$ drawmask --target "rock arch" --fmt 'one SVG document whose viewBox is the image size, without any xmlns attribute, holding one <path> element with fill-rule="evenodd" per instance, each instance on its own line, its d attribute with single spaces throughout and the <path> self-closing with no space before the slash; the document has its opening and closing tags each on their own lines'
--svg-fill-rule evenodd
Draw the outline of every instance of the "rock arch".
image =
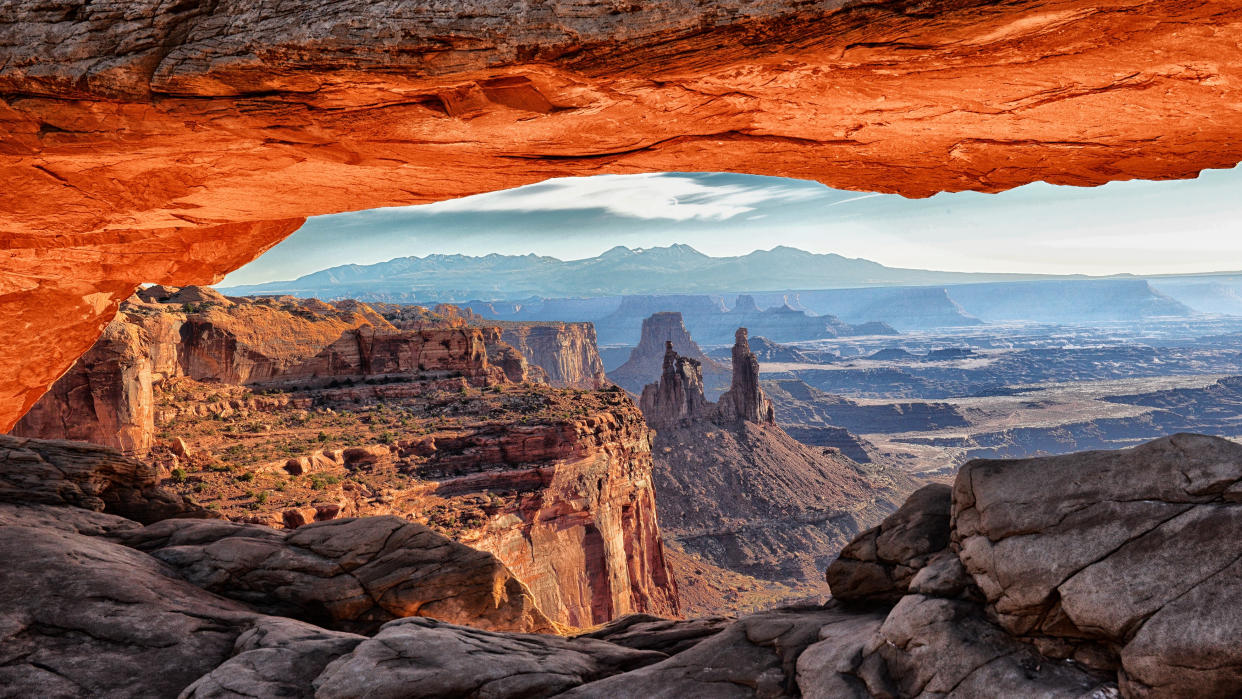
<svg viewBox="0 0 1242 699">
<path fill-rule="evenodd" d="M 569 175 L 680 170 L 734 171 L 815 179 L 833 187 L 923 195 L 955 190 L 997 191 L 1037 180 L 1084 186 L 1128 178 L 1185 178 L 1242 161 L 1242 6 L 1189 0 L 888 0 L 753 1 L 547 0 L 540 2 L 377 0 L 168 3 L 153 0 L 24 2 L 0 3 L 0 241 L 0 320 L 9 334 L 0 347 L 0 429 L 7 429 L 90 344 L 138 282 L 205 283 L 248 261 L 297 228 L 306 215 L 433 201 Z"/>
</svg>

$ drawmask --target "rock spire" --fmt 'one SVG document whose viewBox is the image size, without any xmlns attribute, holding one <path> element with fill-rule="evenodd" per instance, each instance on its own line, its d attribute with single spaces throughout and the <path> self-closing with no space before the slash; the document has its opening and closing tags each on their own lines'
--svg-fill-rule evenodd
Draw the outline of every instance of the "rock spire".
<svg viewBox="0 0 1242 699">
<path fill-rule="evenodd" d="M 689 419 L 699 419 L 774 424 L 774 410 L 759 385 L 759 362 L 749 347 L 747 328 L 738 328 L 732 353 L 733 360 L 731 388 L 722 394 L 719 403 L 711 403 L 704 397 L 701 361 L 677 354 L 672 341 L 666 341 L 660 381 L 645 386 L 640 399 L 640 406 L 647 421 L 654 426 L 665 425 Z"/>
</svg>

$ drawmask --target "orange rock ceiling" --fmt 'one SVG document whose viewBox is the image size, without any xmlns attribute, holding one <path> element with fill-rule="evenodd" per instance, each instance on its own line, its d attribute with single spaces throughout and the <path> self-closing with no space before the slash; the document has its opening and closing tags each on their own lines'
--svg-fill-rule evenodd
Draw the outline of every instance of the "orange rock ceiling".
<svg viewBox="0 0 1242 699">
<path fill-rule="evenodd" d="M 1081 186 L 1132 178 L 1185 178 L 1242 161 L 1242 3 L 1138 0 L 940 0 L 893 2 L 766 0 L 532 0 L 528 2 L 395 0 L 296 0 L 199 2 L 14 0 L 0 4 L 0 237 L 0 317 L 8 334 L 0 347 L 0 430 L 6 430 L 91 343 L 137 283 L 206 284 L 248 261 L 297 228 L 306 215 L 429 202 L 564 176 L 657 171 L 731 171 L 814 179 L 833 187 L 927 196 L 940 191 L 998 191 L 1037 180 Z"/>
</svg>

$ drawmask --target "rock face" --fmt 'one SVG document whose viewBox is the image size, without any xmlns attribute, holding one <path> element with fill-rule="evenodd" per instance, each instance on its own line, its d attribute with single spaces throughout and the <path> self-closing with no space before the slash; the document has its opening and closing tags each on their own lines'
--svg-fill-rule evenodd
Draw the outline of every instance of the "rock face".
<svg viewBox="0 0 1242 699">
<path fill-rule="evenodd" d="M 257 385 L 294 381 L 326 383 L 343 377 L 365 379 L 395 374 L 460 375 L 477 385 L 506 380 L 506 370 L 523 377 L 521 367 L 496 367 L 489 362 L 484 332 L 462 326 L 400 331 L 367 305 L 349 301 L 331 305 L 316 300 L 287 297 L 230 300 L 211 290 L 194 287 L 179 289 L 157 286 L 144 290 L 127 303 L 96 344 L 19 422 L 12 434 L 51 439 L 74 439 L 115 447 L 132 454 L 145 454 L 154 444 L 155 403 L 152 384 L 175 376 L 231 384 Z"/>
<path fill-rule="evenodd" d="M 607 172 L 732 171 L 810 178 L 843 188 L 926 196 L 945 189 L 995 191 L 1037 180 L 1092 185 L 1115 179 L 1192 177 L 1203 168 L 1233 166 L 1242 156 L 1237 142 L 1240 8 L 1153 0 L 1026 0 L 1007 4 L 965 0 L 914 12 L 904 4 L 838 0 L 811 6 L 790 0 L 755 3 L 636 2 L 622 8 L 560 0 L 530 12 L 490 1 L 436 12 L 419 3 L 216 4 L 166 8 L 148 0 L 125 0 L 120 5 L 38 6 L 17 2 L 0 7 L 0 133 L 4 142 L 6 241 L 3 317 L 7 326 L 31 329 L 12 338 L 0 359 L 0 429 L 7 430 L 92 343 L 139 280 L 173 284 L 206 283 L 241 265 L 297 228 L 306 215 L 434 201 L 570 175 Z"/>
<path fill-rule="evenodd" d="M 745 328 L 736 331 L 731 388 L 712 404 L 703 395 L 699 362 L 679 355 L 668 342 L 660 381 L 644 388 L 640 404 L 645 416 L 657 433 L 652 446 L 661 523 L 665 536 L 684 549 L 720 567 L 765 580 L 794 585 L 806 596 L 826 593 L 816 571 L 858 531 L 887 514 L 911 485 L 904 475 L 875 468 L 866 469 L 838 454 L 803 446 L 774 424 L 772 409 L 758 384 L 758 363 L 749 349 Z"/>
<path fill-rule="evenodd" d="M 1242 690 L 1242 652 L 1232 640 L 1239 631 L 1239 617 L 1226 601 L 1239 595 L 1237 547 L 1225 533 L 1237 525 L 1242 446 L 1218 438 L 1180 434 L 1127 450 L 1010 461 L 972 461 L 961 469 L 952 491 L 951 519 L 945 515 L 946 492 L 925 488 L 879 527 L 860 536 L 827 571 L 836 598 L 852 602 L 897 601 L 886 616 L 878 614 L 845 633 L 821 631 L 822 640 L 799 658 L 799 676 L 805 696 L 904 696 L 952 690 L 961 696 L 1030 695 L 1082 695 L 1112 691 L 1127 697 L 1232 696 Z"/>
<path fill-rule="evenodd" d="M 151 447 L 153 428 L 152 382 L 154 377 L 151 355 L 147 350 L 151 336 L 140 326 L 122 321 L 112 321 L 97 341 L 74 365 L 22 418 L 13 429 L 13 434 L 84 441 L 115 447 L 129 453 L 142 453 Z"/>
<path fill-rule="evenodd" d="M 453 541 L 423 526 L 392 517 L 370 517 L 309 524 L 287 533 L 265 527 L 217 521 L 166 521 L 120 535 L 120 542 L 150 554 L 172 567 L 186 580 L 218 595 L 242 601 L 261 611 L 356 633 L 375 633 L 386 621 L 419 615 L 498 631 L 551 632 L 555 626 L 539 609 L 530 591 L 494 556 Z"/>
<path fill-rule="evenodd" d="M 144 522 L 177 517 L 205 517 L 208 513 L 176 494 L 160 487 L 157 469 L 147 463 L 123 456 L 113 450 L 82 443 L 18 438 L 0 435 L 0 502 L 68 506 L 95 512 L 105 512 Z"/>
<path fill-rule="evenodd" d="M 608 378 L 618 385 L 633 393 L 639 393 L 652 378 L 661 375 L 666 363 L 666 353 L 669 343 L 679 356 L 694 360 L 698 366 L 700 382 L 708 396 L 717 395 L 728 386 L 732 376 L 730 369 L 707 357 L 691 337 L 684 324 L 680 312 L 657 312 L 643 321 L 639 344 L 631 351 L 628 361 L 608 374 Z"/>
<path fill-rule="evenodd" d="M 952 490 L 944 484 L 933 484 L 924 487 L 912 494 L 902 506 L 879 525 L 861 534 L 850 543 L 827 569 L 826 578 L 835 596 L 842 599 L 896 603 L 907 592 L 910 581 L 927 563 L 927 558 L 942 551 L 947 547 Z"/>
<path fill-rule="evenodd" d="M 525 584 L 551 620 L 571 626 L 592 626 L 632 612 L 677 614 L 677 588 L 665 564 L 653 491 L 648 430 L 638 410 L 619 391 L 581 393 L 510 385 L 511 378 L 529 378 L 532 370 L 495 328 L 470 327 L 456 312 L 433 313 L 423 308 L 295 299 L 227 299 L 209 290 L 151 287 L 129 304 L 116 336 L 137 339 L 123 345 L 127 361 L 145 372 L 121 372 L 83 362 L 39 403 L 18 429 L 28 435 L 62 437 L 65 430 L 116 447 L 130 431 L 116 431 L 117 416 L 142 416 L 142 424 L 126 426 L 171 479 L 169 484 L 239 520 L 289 528 L 361 515 L 393 515 L 431 525 L 476 548 L 496 555 Z M 98 397 L 84 428 L 72 428 L 81 383 L 90 383 Z M 117 343 L 106 338 L 99 353 L 111 352 Z M 330 431 L 345 443 L 325 443 Z M 480 403 L 471 408 L 468 392 Z"/>
<path fill-rule="evenodd" d="M 550 384 L 557 387 L 585 389 L 597 389 L 609 384 L 604 375 L 604 367 L 597 348 L 594 327 L 588 323 L 520 323 L 506 322 L 502 324 L 502 340 L 518 350 L 526 361 L 544 371 Z"/>
</svg>

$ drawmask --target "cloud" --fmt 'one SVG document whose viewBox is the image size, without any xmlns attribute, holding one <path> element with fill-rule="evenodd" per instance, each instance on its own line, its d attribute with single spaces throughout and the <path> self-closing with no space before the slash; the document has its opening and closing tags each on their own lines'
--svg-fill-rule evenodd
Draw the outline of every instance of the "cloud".
<svg viewBox="0 0 1242 699">
<path fill-rule="evenodd" d="M 767 205 L 803 201 L 825 195 L 829 190 L 805 183 L 716 184 L 707 179 L 683 174 L 657 173 L 637 175 L 605 175 L 586 178 L 560 178 L 505 191 L 484 194 L 417 207 L 429 213 L 501 212 L 506 211 L 531 212 L 599 209 L 618 217 L 645 219 L 724 221 Z"/>
</svg>

